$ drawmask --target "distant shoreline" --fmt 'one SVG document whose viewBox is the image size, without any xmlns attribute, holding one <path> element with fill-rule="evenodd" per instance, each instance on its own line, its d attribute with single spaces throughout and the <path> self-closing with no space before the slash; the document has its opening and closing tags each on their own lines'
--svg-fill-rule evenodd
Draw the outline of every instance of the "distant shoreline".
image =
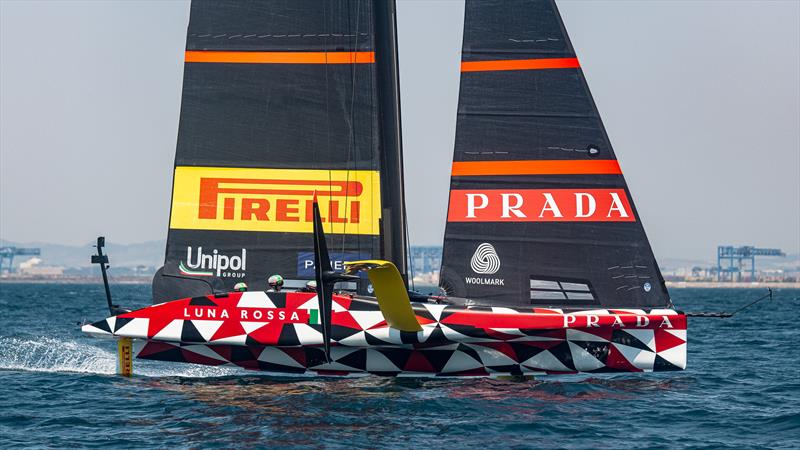
<svg viewBox="0 0 800 450">
<path fill-rule="evenodd" d="M 720 289 L 739 288 L 755 288 L 800 289 L 800 282 L 693 282 L 667 281 L 665 285 L 669 288 L 683 289 L 688 288 Z M 0 284 L 7 283 L 36 284 L 102 284 L 102 279 L 98 277 L 60 277 L 56 278 L 46 277 L 1 277 Z M 149 284 L 153 281 L 151 277 L 116 277 L 111 280 L 111 284 L 127 284 L 131 285 L 140 284 Z"/>
<path fill-rule="evenodd" d="M 665 285 L 669 288 L 707 288 L 711 289 L 740 288 L 775 288 L 800 289 L 800 282 L 691 282 L 667 281 Z"/>
<path fill-rule="evenodd" d="M 98 284 L 102 285 L 102 279 L 98 277 L 9 277 L 1 277 L 0 284 L 6 283 L 29 284 Z M 152 284 L 152 277 L 115 277 L 109 281 L 112 284 Z"/>
</svg>

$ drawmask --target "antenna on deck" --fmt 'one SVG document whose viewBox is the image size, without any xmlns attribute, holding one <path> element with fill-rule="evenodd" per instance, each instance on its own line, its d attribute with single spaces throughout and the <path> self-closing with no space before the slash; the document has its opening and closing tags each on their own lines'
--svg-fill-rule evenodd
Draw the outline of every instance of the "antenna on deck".
<svg viewBox="0 0 800 450">
<path fill-rule="evenodd" d="M 93 247 L 97 248 L 97 255 L 91 255 L 91 263 L 100 265 L 109 311 L 111 315 L 117 315 L 128 311 L 119 307 L 120 306 L 112 304 L 112 300 L 107 273 L 107 269 L 111 266 L 108 265 L 109 261 L 108 256 L 103 254 L 103 248 L 105 245 L 105 237 L 101 236 L 97 238 L 96 245 Z"/>
</svg>

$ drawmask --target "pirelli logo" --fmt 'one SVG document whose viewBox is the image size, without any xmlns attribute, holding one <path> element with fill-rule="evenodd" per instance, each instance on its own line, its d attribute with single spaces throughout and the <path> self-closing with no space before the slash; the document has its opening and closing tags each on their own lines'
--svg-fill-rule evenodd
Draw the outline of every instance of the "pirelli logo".
<svg viewBox="0 0 800 450">
<path fill-rule="evenodd" d="M 355 234 L 378 235 L 380 214 L 380 185 L 378 171 L 358 170 L 321 170 L 177 167 L 175 173 L 170 228 L 178 229 L 309 233 L 313 232 L 312 194 L 317 193 L 326 232 L 338 234 Z"/>
</svg>

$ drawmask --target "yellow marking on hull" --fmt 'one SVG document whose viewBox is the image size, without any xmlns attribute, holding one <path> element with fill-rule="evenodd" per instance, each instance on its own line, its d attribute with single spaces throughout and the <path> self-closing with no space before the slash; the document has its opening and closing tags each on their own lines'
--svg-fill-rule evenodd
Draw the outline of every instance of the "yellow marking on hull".
<svg viewBox="0 0 800 450">
<path fill-rule="evenodd" d="M 117 343 L 118 349 L 118 374 L 124 376 L 128 377 L 132 376 L 133 371 L 132 362 L 133 357 L 132 340 L 131 338 L 119 338 Z"/>
</svg>

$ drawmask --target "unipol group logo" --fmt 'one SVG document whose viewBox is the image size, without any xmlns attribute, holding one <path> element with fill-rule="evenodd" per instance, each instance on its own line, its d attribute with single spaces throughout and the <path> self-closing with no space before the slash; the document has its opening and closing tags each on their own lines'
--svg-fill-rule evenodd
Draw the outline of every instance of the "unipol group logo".
<svg viewBox="0 0 800 450">
<path fill-rule="evenodd" d="M 477 248 L 471 259 L 470 264 L 472 269 L 475 273 L 488 275 L 497 273 L 500 268 L 500 260 L 494 247 L 488 243 L 482 243 Z"/>
<path fill-rule="evenodd" d="M 500 268 L 500 259 L 494 247 L 489 243 L 481 243 L 477 248 L 470 261 L 470 266 L 473 272 L 480 275 L 492 275 L 498 272 Z M 504 286 L 504 278 L 474 277 L 465 277 L 465 283 L 471 285 L 481 285 Z"/>
<path fill-rule="evenodd" d="M 241 253 L 237 255 L 229 255 L 221 254 L 217 249 L 213 249 L 210 253 L 203 253 L 203 246 L 199 246 L 194 249 L 188 245 L 185 262 L 182 260 L 179 264 L 179 270 L 182 275 L 210 277 L 214 276 L 222 278 L 244 278 L 246 269 L 246 259 L 247 253 L 245 248 L 241 249 Z"/>
<path fill-rule="evenodd" d="M 367 170 L 322 170 L 176 167 L 170 228 L 185 229 L 311 233 L 313 229 L 313 197 L 316 192 L 326 233 L 379 235 L 379 222 L 381 213 L 379 172 Z"/>
</svg>

